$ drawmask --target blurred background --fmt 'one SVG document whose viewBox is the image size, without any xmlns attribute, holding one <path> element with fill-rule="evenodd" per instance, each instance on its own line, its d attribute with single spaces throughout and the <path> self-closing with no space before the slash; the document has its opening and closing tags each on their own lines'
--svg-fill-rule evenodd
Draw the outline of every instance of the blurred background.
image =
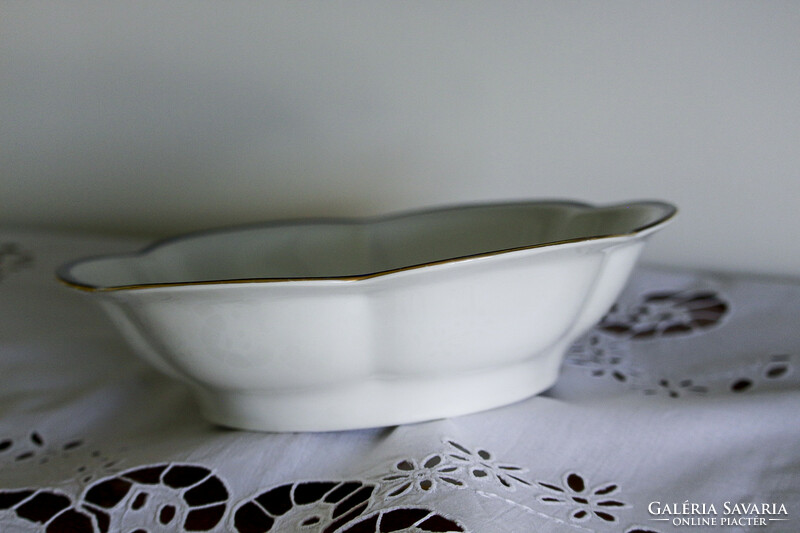
<svg viewBox="0 0 800 533">
<path fill-rule="evenodd" d="M 664 199 L 680 206 L 678 219 L 650 243 L 644 259 L 670 265 L 794 275 L 800 273 L 800 240 L 797 236 L 800 179 L 800 2 L 643 1 L 239 2 L 10 2 L 0 2 L 0 225 L 159 237 L 188 230 L 296 216 L 361 216 L 440 204 L 526 198 L 573 198 L 601 204 L 634 199 Z"/>
</svg>

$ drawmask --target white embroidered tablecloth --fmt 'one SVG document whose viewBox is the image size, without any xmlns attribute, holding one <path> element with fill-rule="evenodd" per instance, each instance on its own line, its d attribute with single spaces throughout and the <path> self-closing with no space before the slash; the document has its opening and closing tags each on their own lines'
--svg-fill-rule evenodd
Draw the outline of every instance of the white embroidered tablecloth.
<svg viewBox="0 0 800 533">
<path fill-rule="evenodd" d="M 506 407 L 472 415 L 412 425 L 350 432 L 275 434 L 226 430 L 203 421 L 185 387 L 160 376 L 134 356 L 91 301 L 57 284 L 52 273 L 56 265 L 76 257 L 132 249 L 140 243 L 53 233 L 5 230 L 0 235 L 0 532 L 99 532 L 218 531 L 235 532 L 565 532 L 800 531 L 800 281 L 639 266 L 621 298 L 601 324 L 570 348 L 559 382 L 545 394 Z"/>
</svg>

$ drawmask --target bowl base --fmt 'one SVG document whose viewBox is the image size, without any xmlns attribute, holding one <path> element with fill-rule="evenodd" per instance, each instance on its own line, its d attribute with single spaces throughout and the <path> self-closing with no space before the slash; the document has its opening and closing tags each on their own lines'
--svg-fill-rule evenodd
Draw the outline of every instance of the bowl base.
<svg viewBox="0 0 800 533">
<path fill-rule="evenodd" d="M 472 413 L 506 405 L 530 397 L 547 389 L 556 381 L 565 346 L 560 346 L 516 364 L 469 373 L 445 375 L 388 379 L 375 378 L 354 383 L 313 389 L 278 391 L 233 391 L 197 389 L 195 393 L 205 417 L 216 424 L 239 429 L 276 432 L 335 431 L 390 426 L 444 418 Z"/>
</svg>

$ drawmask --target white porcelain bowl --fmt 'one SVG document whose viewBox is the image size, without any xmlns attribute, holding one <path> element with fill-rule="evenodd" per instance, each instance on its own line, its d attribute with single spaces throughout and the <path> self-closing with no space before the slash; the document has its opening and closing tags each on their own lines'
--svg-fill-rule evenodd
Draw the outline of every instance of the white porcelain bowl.
<svg viewBox="0 0 800 533">
<path fill-rule="evenodd" d="M 673 206 L 655 201 L 602 207 L 562 201 L 533 201 L 443 208 L 365 220 L 332 220 L 292 221 L 199 233 L 161 241 L 135 254 L 85 259 L 62 266 L 57 273 L 63 282 L 96 298 L 137 351 L 157 368 L 191 385 L 207 418 L 225 426 L 272 431 L 321 431 L 392 425 L 470 413 L 514 402 L 543 391 L 555 382 L 563 353 L 570 343 L 602 317 L 621 290 L 648 236 L 663 227 L 676 212 Z"/>
</svg>

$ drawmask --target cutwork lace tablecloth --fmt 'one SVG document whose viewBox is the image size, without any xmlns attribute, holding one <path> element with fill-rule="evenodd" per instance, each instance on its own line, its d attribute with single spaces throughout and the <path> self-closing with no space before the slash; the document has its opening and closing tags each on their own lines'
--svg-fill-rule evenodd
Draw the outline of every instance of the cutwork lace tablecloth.
<svg viewBox="0 0 800 533">
<path fill-rule="evenodd" d="M 800 282 L 644 267 L 639 267 L 619 301 L 603 321 L 569 350 L 559 382 L 547 393 L 507 407 L 458 418 L 372 430 L 310 434 L 273 434 L 225 430 L 203 421 L 184 387 L 162 377 L 135 358 L 93 303 L 57 284 L 51 272 L 61 262 L 80 256 L 131 249 L 136 243 L 26 231 L 3 231 L 0 240 L 0 532 L 96 532 L 221 531 L 232 532 L 549 532 L 800 531 Z"/>
</svg>

